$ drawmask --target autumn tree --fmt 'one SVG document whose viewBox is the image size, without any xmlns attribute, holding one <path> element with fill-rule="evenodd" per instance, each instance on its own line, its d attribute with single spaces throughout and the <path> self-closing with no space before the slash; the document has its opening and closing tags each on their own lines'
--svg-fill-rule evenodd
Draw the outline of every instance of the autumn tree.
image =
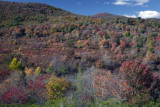
<svg viewBox="0 0 160 107">
<path fill-rule="evenodd" d="M 158 84 L 160 83 L 160 82 L 159 78 L 154 76 L 149 70 L 150 69 L 146 66 L 148 65 L 141 64 L 140 62 L 134 61 L 127 61 L 123 63 L 122 64 L 122 65 L 120 69 L 120 71 L 124 77 L 127 81 L 127 82 L 132 89 L 131 92 L 132 90 L 131 96 L 134 96 L 139 95 L 145 93 L 147 93 L 151 95 L 152 97 L 157 98 L 158 94 L 159 96 L 160 88 Z"/>
<path fill-rule="evenodd" d="M 111 49 L 111 51 L 114 51 L 117 45 L 117 43 L 113 43 Z"/>
<path fill-rule="evenodd" d="M 21 61 L 18 61 L 17 58 L 13 58 L 12 62 L 10 63 L 9 68 L 13 71 L 17 70 L 21 71 L 23 68 Z"/>
<path fill-rule="evenodd" d="M 124 40 L 122 40 L 120 44 L 120 46 L 123 50 L 127 45 L 127 42 Z"/>
<path fill-rule="evenodd" d="M 126 82 L 127 81 L 121 80 L 119 80 L 121 79 L 117 77 L 112 75 L 111 72 L 112 71 L 107 71 L 101 70 L 96 72 L 95 72 L 91 75 L 93 75 L 93 86 L 95 89 L 96 95 L 103 98 L 104 99 L 112 97 L 113 98 L 118 98 L 120 100 L 124 99 L 125 97 L 126 99 L 126 95 L 130 92 L 130 88 Z"/>
<path fill-rule="evenodd" d="M 48 93 L 48 97 L 51 99 L 55 99 L 62 98 L 67 90 L 69 89 L 71 85 L 65 78 L 61 77 L 61 78 L 55 76 L 54 75 L 48 83 L 47 86 Z"/>
</svg>

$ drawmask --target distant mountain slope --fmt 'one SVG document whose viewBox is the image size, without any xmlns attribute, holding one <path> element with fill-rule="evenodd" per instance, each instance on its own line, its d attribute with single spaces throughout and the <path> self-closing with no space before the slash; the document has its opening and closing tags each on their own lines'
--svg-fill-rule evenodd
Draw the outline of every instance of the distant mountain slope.
<svg viewBox="0 0 160 107">
<path fill-rule="evenodd" d="M 22 3 L 14 2 L 0 1 L 0 13 L 1 17 L 5 19 L 9 19 L 15 16 L 16 15 L 18 15 L 22 17 L 33 16 L 44 14 L 45 15 L 58 16 L 73 15 L 73 14 L 67 11 L 63 10 L 59 8 L 53 7 L 45 4 L 37 3 Z"/>
<path fill-rule="evenodd" d="M 109 13 L 99 13 L 94 15 L 91 17 L 100 18 L 105 18 L 103 19 L 116 17 L 121 18 L 125 18 L 125 16 L 114 15 Z"/>
</svg>

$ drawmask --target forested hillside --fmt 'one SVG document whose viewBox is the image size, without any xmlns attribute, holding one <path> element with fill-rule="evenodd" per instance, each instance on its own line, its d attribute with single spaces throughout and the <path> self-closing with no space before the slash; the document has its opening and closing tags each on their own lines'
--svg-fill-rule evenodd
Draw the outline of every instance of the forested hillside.
<svg viewBox="0 0 160 107">
<path fill-rule="evenodd" d="M 115 15 L 111 18 L 103 18 L 88 16 L 75 15 L 66 11 L 46 5 L 37 3 L 23 3 L 1 2 L 0 3 L 1 22 L 0 35 L 0 106 L 25 107 L 39 107 L 43 106 L 48 107 L 160 107 L 160 20 L 120 17 Z M 4 20 L 11 20 L 13 14 L 18 15 L 18 21 L 20 17 L 24 20 L 17 24 L 8 25 Z M 50 19 L 41 22 L 37 22 L 37 19 L 32 20 L 32 17 L 36 17 L 38 15 L 44 15 Z M 33 24 L 26 24 L 30 20 Z M 15 10 L 9 9 L 15 6 Z M 22 10 L 27 10 L 26 12 Z"/>
</svg>

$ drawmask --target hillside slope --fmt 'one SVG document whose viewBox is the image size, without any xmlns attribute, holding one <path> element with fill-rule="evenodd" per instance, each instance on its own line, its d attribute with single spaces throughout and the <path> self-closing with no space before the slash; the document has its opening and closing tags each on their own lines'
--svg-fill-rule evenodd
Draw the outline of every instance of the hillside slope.
<svg viewBox="0 0 160 107">
<path fill-rule="evenodd" d="M 71 13 L 62 9 L 51 6 L 45 4 L 37 3 L 22 3 L 14 2 L 0 1 L 0 23 L 4 23 L 0 25 L 8 25 L 6 24 L 11 23 L 13 24 L 11 24 L 11 26 L 13 25 L 17 25 L 18 24 L 14 24 L 18 22 L 24 21 L 22 20 L 34 21 L 38 20 L 40 22 L 47 20 L 49 16 L 53 17 L 60 16 L 68 16 L 75 15 Z M 15 23 L 13 23 L 12 22 L 14 22 Z"/>
<path fill-rule="evenodd" d="M 46 5 L 37 3 L 26 3 L 0 2 L 5 4 L 1 6 L 1 16 L 3 15 L 0 25 L 4 24 L 0 29 L 0 107 L 58 107 L 62 105 L 66 107 L 96 107 L 100 106 L 105 107 L 160 107 L 160 28 L 160 20 L 149 20 L 138 18 L 120 18 L 114 15 L 105 13 L 98 14 L 96 18 L 89 16 L 85 16 L 75 15 L 66 11 Z"/>
<path fill-rule="evenodd" d="M 2 16 L 3 14 L 3 17 L 7 19 L 13 17 L 11 16 L 15 16 L 15 14 L 18 15 L 26 17 L 27 16 L 32 16 L 42 14 L 54 16 L 60 16 L 71 15 L 73 14 L 69 12 L 61 9 L 59 8 L 53 7 L 45 4 L 37 3 L 22 3 L 12 2 L 0 1 L 0 12 Z"/>
</svg>

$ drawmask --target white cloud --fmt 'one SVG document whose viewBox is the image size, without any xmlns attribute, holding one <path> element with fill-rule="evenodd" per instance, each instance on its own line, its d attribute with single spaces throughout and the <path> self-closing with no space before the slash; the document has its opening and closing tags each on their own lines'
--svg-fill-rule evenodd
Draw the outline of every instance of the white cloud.
<svg viewBox="0 0 160 107">
<path fill-rule="evenodd" d="M 141 11 L 139 12 L 138 17 L 145 18 L 143 19 L 152 18 L 160 18 L 160 13 L 156 11 L 153 11 L 149 10 L 147 11 Z"/>
<path fill-rule="evenodd" d="M 112 4 L 119 5 L 129 5 L 136 6 L 140 6 L 144 5 L 144 4 L 149 2 L 149 0 L 114 0 L 116 1 Z"/>
<path fill-rule="evenodd" d="M 117 1 L 112 4 L 119 5 L 129 5 L 131 4 L 127 2 L 130 0 L 115 0 Z"/>
<path fill-rule="evenodd" d="M 149 2 L 149 0 L 136 0 L 137 3 L 134 5 L 144 5 L 144 4 Z"/>
<path fill-rule="evenodd" d="M 137 12 L 137 15 L 124 15 L 124 16 L 132 18 L 135 18 L 140 17 L 144 19 L 151 18 L 160 18 L 160 12 L 148 10 L 146 11 L 141 11 Z"/>
<path fill-rule="evenodd" d="M 137 18 L 137 16 L 135 15 L 123 15 L 130 18 Z"/>
</svg>

